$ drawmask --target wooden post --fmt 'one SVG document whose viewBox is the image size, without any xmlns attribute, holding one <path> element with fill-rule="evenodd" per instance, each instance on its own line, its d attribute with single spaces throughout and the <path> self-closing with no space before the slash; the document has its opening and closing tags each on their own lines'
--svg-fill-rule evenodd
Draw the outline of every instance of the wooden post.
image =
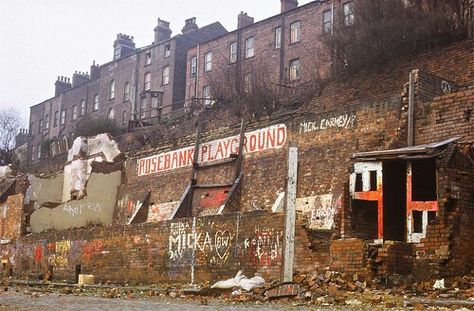
<svg viewBox="0 0 474 311">
<path fill-rule="evenodd" d="M 241 171 L 243 159 L 243 147 L 245 135 L 245 123 L 243 117 L 241 120 L 240 136 L 239 139 L 239 143 L 238 158 L 236 164 L 236 169 L 234 178 L 234 182 L 239 178 Z"/>
<path fill-rule="evenodd" d="M 290 141 L 288 153 L 288 164 L 287 187 L 285 206 L 285 231 L 283 265 L 283 282 L 292 282 L 293 280 L 294 245 L 295 241 L 296 204 L 297 177 L 298 159 L 298 149 L 294 143 Z"/>
<path fill-rule="evenodd" d="M 194 191 L 193 187 L 196 183 L 198 162 L 199 158 L 200 134 L 201 136 L 201 127 L 200 125 L 196 132 L 196 139 L 195 143 L 193 160 L 191 178 L 191 187 L 190 191 L 186 208 L 186 216 L 191 218 L 192 214 L 192 204 Z"/>
</svg>

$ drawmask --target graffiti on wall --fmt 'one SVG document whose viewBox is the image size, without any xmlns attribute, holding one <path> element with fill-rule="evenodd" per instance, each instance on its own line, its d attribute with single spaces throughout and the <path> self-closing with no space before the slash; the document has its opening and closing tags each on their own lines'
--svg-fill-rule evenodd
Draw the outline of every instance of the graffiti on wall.
<svg viewBox="0 0 474 311">
<path fill-rule="evenodd" d="M 188 147 L 163 153 L 138 160 L 138 176 L 142 176 L 191 166 L 194 156 L 194 146 Z M 287 139 L 287 129 L 284 124 L 280 124 L 246 133 L 245 134 L 243 148 L 244 153 L 249 154 L 283 147 Z M 200 144 L 199 148 L 198 163 L 205 163 L 219 160 L 229 158 L 231 154 L 238 154 L 239 144 L 239 135 Z"/>
<path fill-rule="evenodd" d="M 157 204 L 150 205 L 149 209 L 148 214 L 147 222 L 158 222 L 163 221 L 170 220 L 174 213 L 178 205 L 179 201 L 174 201 L 176 202 L 168 202 Z"/>
<path fill-rule="evenodd" d="M 283 231 L 274 229 L 272 228 L 256 226 L 252 235 L 254 236 L 244 239 L 243 244 L 244 256 L 253 264 L 260 266 L 266 266 L 276 264 L 281 264 L 282 260 L 283 235 Z"/>
<path fill-rule="evenodd" d="M 101 240 L 93 240 L 91 241 L 86 241 L 83 246 L 82 251 L 82 258 L 86 261 L 90 261 L 91 259 L 94 255 L 102 253 L 103 248 L 105 243 Z"/>
<path fill-rule="evenodd" d="M 83 210 L 87 209 L 92 211 L 96 213 L 100 213 L 102 210 L 102 204 L 97 202 L 77 203 L 77 201 L 73 202 L 75 203 L 68 203 L 64 204 L 63 209 L 63 211 L 74 217 L 82 215 Z"/>
<path fill-rule="evenodd" d="M 69 259 L 69 253 L 71 249 L 71 241 L 67 240 L 63 240 L 53 243 L 48 243 L 47 248 L 50 255 L 48 257 L 48 264 L 55 267 L 64 267 L 68 265 Z"/>
<path fill-rule="evenodd" d="M 319 195 L 301 198 L 297 198 L 296 205 L 296 209 L 302 212 L 307 217 L 309 226 L 310 229 L 321 230 L 331 230 L 334 225 L 334 218 L 336 214 L 340 209 L 342 205 L 341 200 L 341 195 L 335 196 L 331 193 L 329 194 Z"/>
<path fill-rule="evenodd" d="M 168 257 L 171 262 L 184 263 L 194 260 L 196 266 L 212 265 L 213 266 L 221 266 L 227 263 L 231 255 L 232 249 L 235 244 L 236 231 L 235 226 L 235 220 L 227 222 L 221 222 L 217 223 L 204 218 L 198 218 L 195 226 L 188 222 L 176 222 L 170 224 L 170 230 L 168 248 Z"/>
<path fill-rule="evenodd" d="M 306 121 L 300 122 L 299 129 L 299 134 L 317 131 L 325 130 L 333 128 L 340 129 L 345 129 L 354 127 L 357 118 L 355 114 L 341 114 L 341 115 L 330 117 L 324 117 L 310 121 Z"/>
</svg>

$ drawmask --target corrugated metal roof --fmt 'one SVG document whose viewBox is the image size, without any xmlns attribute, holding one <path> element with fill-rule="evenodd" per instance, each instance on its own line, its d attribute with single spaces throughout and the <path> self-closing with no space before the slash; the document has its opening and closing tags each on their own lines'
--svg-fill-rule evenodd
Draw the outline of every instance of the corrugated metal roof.
<svg viewBox="0 0 474 311">
<path fill-rule="evenodd" d="M 405 147 L 401 148 L 377 151 L 362 152 L 353 154 L 351 159 L 360 161 L 364 161 L 399 159 L 416 159 L 431 158 L 439 155 L 444 152 L 446 146 L 460 139 L 462 137 L 452 137 L 454 138 L 447 139 L 443 141 L 427 144 Z"/>
</svg>

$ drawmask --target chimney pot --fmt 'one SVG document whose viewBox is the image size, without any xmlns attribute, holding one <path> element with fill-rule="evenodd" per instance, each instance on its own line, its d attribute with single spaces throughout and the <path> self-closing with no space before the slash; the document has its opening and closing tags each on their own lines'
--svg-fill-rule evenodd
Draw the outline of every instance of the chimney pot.
<svg viewBox="0 0 474 311">
<path fill-rule="evenodd" d="M 246 12 L 241 11 L 241 12 L 238 16 L 238 29 L 246 27 L 253 24 L 254 22 L 254 18 L 249 16 L 248 15 Z"/>
</svg>

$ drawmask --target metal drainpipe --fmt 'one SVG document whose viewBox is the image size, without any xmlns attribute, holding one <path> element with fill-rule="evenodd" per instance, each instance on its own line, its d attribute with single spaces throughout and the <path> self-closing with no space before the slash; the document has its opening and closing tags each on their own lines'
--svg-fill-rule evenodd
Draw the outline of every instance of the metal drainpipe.
<svg viewBox="0 0 474 311">
<path fill-rule="evenodd" d="M 414 144 L 414 114 L 415 106 L 414 108 L 415 102 L 414 104 L 415 94 L 415 75 L 416 71 L 415 70 L 410 72 L 409 77 L 409 92 L 408 97 L 409 95 L 408 102 L 408 125 L 407 142 L 407 146 L 413 146 Z"/>
</svg>

